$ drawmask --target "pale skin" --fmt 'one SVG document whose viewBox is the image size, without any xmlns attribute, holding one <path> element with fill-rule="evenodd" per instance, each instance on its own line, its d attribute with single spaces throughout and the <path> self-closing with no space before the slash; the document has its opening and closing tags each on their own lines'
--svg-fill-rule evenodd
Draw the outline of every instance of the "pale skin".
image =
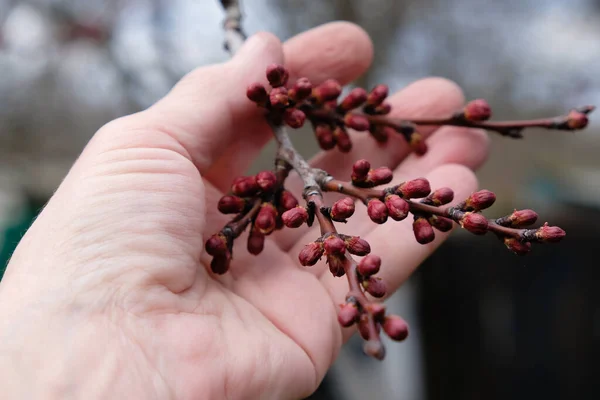
<svg viewBox="0 0 600 400">
<path fill-rule="evenodd" d="M 300 267 L 297 255 L 302 246 L 320 236 L 316 228 L 287 229 L 271 237 L 260 256 L 247 255 L 243 236 L 236 244 L 231 272 L 216 277 L 206 269 L 210 259 L 203 251 L 203 240 L 220 229 L 229 217 L 218 214 L 215 204 L 235 176 L 241 176 L 271 135 L 260 111 L 244 96 L 247 84 L 263 80 L 266 65 L 283 62 L 292 72 L 292 80 L 303 75 L 315 83 L 331 77 L 347 84 L 368 69 L 373 53 L 371 41 L 362 29 L 347 23 L 331 23 L 302 34 L 282 44 L 271 34 L 254 34 L 230 62 L 193 70 L 164 98 L 149 109 L 114 121 L 99 129 L 17 249 L 0 284 L 0 386 L 7 399 L 299 399 L 313 393 L 353 330 L 339 328 L 335 314 L 347 291 L 346 278 L 332 278 L 323 262 L 311 268 Z M 395 181 L 426 176 L 434 187 L 451 186 L 459 199 L 466 197 L 478 187 L 472 171 L 485 160 L 488 142 L 484 132 L 459 128 L 424 129 L 431 150 L 423 157 L 414 157 L 399 137 L 382 147 L 364 134 L 353 134 L 355 149 L 349 156 L 335 151 L 316 155 L 312 163 L 345 180 L 355 159 L 365 158 L 395 170 Z M 364 237 L 383 260 L 382 276 L 391 294 L 446 236 L 440 234 L 434 243 L 422 247 L 413 239 L 410 223 L 373 224 L 360 204 L 355 215 L 339 231 Z M 396 116 L 444 116 L 460 108 L 465 100 L 455 84 L 440 78 L 428 78 L 408 86 L 390 98 Z M 288 185 L 298 193 L 299 180 L 291 175 Z"/>
</svg>

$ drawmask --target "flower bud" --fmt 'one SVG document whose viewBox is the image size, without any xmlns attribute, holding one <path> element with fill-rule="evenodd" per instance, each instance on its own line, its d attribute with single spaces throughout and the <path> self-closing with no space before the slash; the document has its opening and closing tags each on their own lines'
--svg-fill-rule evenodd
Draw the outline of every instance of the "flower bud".
<svg viewBox="0 0 600 400">
<path fill-rule="evenodd" d="M 299 78 L 295 83 L 292 88 L 288 91 L 289 97 L 297 103 L 307 98 L 311 95 L 312 91 L 312 85 L 310 81 L 306 78 Z"/>
<path fill-rule="evenodd" d="M 370 92 L 367 97 L 367 104 L 371 106 L 377 106 L 381 104 L 385 99 L 388 95 L 388 86 L 381 84 L 374 87 Z"/>
<path fill-rule="evenodd" d="M 315 127 L 315 135 L 320 147 L 324 150 L 330 150 L 334 148 L 336 144 L 336 141 L 334 137 L 333 132 L 330 126 L 321 124 Z"/>
<path fill-rule="evenodd" d="M 359 114 L 347 113 L 344 118 L 344 124 L 348 127 L 353 129 L 357 131 L 365 131 L 369 130 L 370 123 L 367 117 Z"/>
<path fill-rule="evenodd" d="M 515 238 L 509 237 L 504 238 L 504 243 L 509 250 L 518 255 L 524 255 L 528 254 L 531 250 L 531 243 L 527 242 L 522 242 Z"/>
<path fill-rule="evenodd" d="M 366 311 L 371 314 L 373 319 L 378 322 L 383 321 L 383 320 L 385 316 L 386 309 L 384 304 L 372 302 L 366 305 L 365 308 Z"/>
<path fill-rule="evenodd" d="M 422 244 L 426 244 L 432 242 L 435 238 L 435 234 L 432 227 L 425 217 L 417 217 L 413 222 L 413 232 L 416 239 L 418 243 Z"/>
<path fill-rule="evenodd" d="M 364 159 L 360 159 L 353 164 L 352 171 L 352 181 L 363 181 L 366 179 L 371 167 L 370 163 Z"/>
<path fill-rule="evenodd" d="M 386 167 L 381 167 L 374 169 L 370 170 L 366 179 L 374 185 L 380 185 L 390 183 L 393 178 L 393 173 L 390 168 Z"/>
<path fill-rule="evenodd" d="M 282 190 L 280 196 L 279 201 L 279 205 L 283 210 L 287 210 L 291 209 L 295 207 L 299 204 L 298 201 L 292 193 L 286 190 Z"/>
<path fill-rule="evenodd" d="M 328 265 L 330 271 L 334 277 L 341 277 L 345 275 L 345 271 L 344 267 L 345 259 L 343 256 L 335 255 L 329 255 L 327 258 Z"/>
<path fill-rule="evenodd" d="M 408 143 L 413 152 L 418 155 L 424 155 L 427 151 L 428 149 L 424 139 L 421 134 L 415 131 L 415 132 L 411 133 L 409 137 Z"/>
<path fill-rule="evenodd" d="M 269 100 L 272 107 L 281 109 L 287 107 L 289 104 L 289 97 L 287 93 L 287 89 L 284 87 L 278 87 L 271 90 L 269 94 Z"/>
<path fill-rule="evenodd" d="M 245 177 L 239 177 L 235 179 L 232 185 L 231 190 L 233 194 L 242 197 L 246 197 L 251 196 L 257 193 L 259 189 L 258 183 L 256 182 L 256 178 L 253 176 L 247 176 Z"/>
<path fill-rule="evenodd" d="M 333 136 L 337 144 L 339 150 L 344 153 L 349 153 L 352 148 L 352 142 L 350 137 L 347 132 L 343 127 L 337 126 L 333 132 Z"/>
<path fill-rule="evenodd" d="M 470 195 L 465 202 L 465 206 L 462 210 L 471 211 L 479 211 L 490 207 L 494 203 L 496 199 L 496 195 L 492 192 L 488 190 L 481 190 Z"/>
<path fill-rule="evenodd" d="M 298 206 L 284 212 L 282 215 L 282 220 L 285 226 L 289 228 L 298 228 L 308 220 L 308 215 L 307 210 L 303 207 Z"/>
<path fill-rule="evenodd" d="M 465 119 L 472 121 L 483 121 L 488 120 L 491 116 L 491 108 L 485 99 L 477 99 L 471 101 L 467 103 L 463 110 L 463 115 Z"/>
<path fill-rule="evenodd" d="M 324 248 L 322 243 L 312 242 L 303 247 L 299 254 L 299 260 L 302 266 L 313 266 L 319 261 L 322 256 L 324 252 Z"/>
<path fill-rule="evenodd" d="M 499 218 L 496 222 L 501 225 L 505 226 L 509 226 L 515 228 L 519 228 L 523 227 L 528 226 L 535 223 L 538 219 L 538 215 L 535 211 L 528 209 L 522 210 L 515 210 L 513 213 L 506 217 Z"/>
<path fill-rule="evenodd" d="M 325 81 L 312 90 L 312 94 L 318 102 L 322 102 L 321 103 L 337 99 L 341 93 L 342 89 L 340 83 L 333 79 L 330 79 Z"/>
<path fill-rule="evenodd" d="M 286 84 L 289 77 L 289 73 L 285 67 L 281 65 L 276 64 L 272 64 L 267 67 L 266 72 L 266 76 L 269 83 L 273 88 L 277 88 Z"/>
<path fill-rule="evenodd" d="M 358 272 L 364 277 L 366 278 L 379 272 L 381 264 L 381 259 L 378 255 L 368 254 L 360 261 L 357 267 Z"/>
<path fill-rule="evenodd" d="M 213 235 L 206 241 L 205 245 L 205 249 L 208 254 L 214 256 L 223 256 L 230 251 L 228 249 L 228 244 L 226 236 L 221 233 L 218 233 Z"/>
<path fill-rule="evenodd" d="M 345 113 L 358 107 L 362 105 L 367 99 L 367 92 L 362 88 L 357 87 L 351 90 L 348 94 L 337 107 L 339 112 Z"/>
<path fill-rule="evenodd" d="M 267 235 L 273 232 L 276 226 L 277 211 L 271 203 L 263 203 L 254 221 L 254 225 L 259 232 L 265 235 Z"/>
<path fill-rule="evenodd" d="M 407 323 L 400 317 L 395 315 L 386 316 L 382 325 L 384 332 L 392 339 L 396 341 L 401 341 L 407 338 L 409 332 Z"/>
<path fill-rule="evenodd" d="M 342 222 L 346 221 L 346 219 L 352 216 L 355 210 L 355 206 L 354 201 L 352 198 L 347 197 L 340 200 L 336 201 L 333 205 L 331 209 L 330 215 L 333 221 Z"/>
<path fill-rule="evenodd" d="M 352 303 L 346 303 L 341 305 L 338 314 L 338 321 L 341 326 L 345 327 L 349 327 L 358 321 L 360 314 L 356 305 Z"/>
<path fill-rule="evenodd" d="M 385 199 L 385 204 L 388 210 L 389 216 L 396 221 L 400 221 L 406 218 L 409 212 L 409 204 L 403 199 L 397 195 L 388 195 Z"/>
<path fill-rule="evenodd" d="M 244 208 L 246 204 L 245 200 L 237 196 L 231 195 L 227 195 L 220 198 L 217 209 L 224 214 L 236 214 L 241 212 Z"/>
<path fill-rule="evenodd" d="M 396 193 L 400 195 L 405 199 L 418 198 L 426 197 L 431 191 L 429 181 L 424 178 L 419 178 L 409 181 L 405 182 L 398 186 Z"/>
<path fill-rule="evenodd" d="M 365 340 L 368 340 L 370 336 L 369 327 L 369 323 L 370 317 L 366 314 L 364 313 L 360 315 L 359 320 L 357 325 L 360 336 Z"/>
<path fill-rule="evenodd" d="M 221 275 L 227 272 L 231 261 L 231 253 L 227 252 L 226 254 L 222 255 L 215 256 L 212 260 L 210 266 L 213 273 Z"/>
<path fill-rule="evenodd" d="M 284 111 L 283 119 L 286 124 L 292 128 L 297 129 L 302 127 L 305 121 L 306 117 L 305 113 L 299 109 L 293 108 L 289 108 Z"/>
<path fill-rule="evenodd" d="M 571 110 L 567 117 L 567 126 L 571 129 L 578 130 L 576 129 L 581 129 L 585 128 L 588 124 L 588 118 L 586 114 L 581 112 L 577 110 Z"/>
<path fill-rule="evenodd" d="M 393 135 L 395 132 L 392 128 L 384 126 L 374 124 L 370 126 L 369 132 L 370 132 L 372 137 L 379 143 L 386 143 L 388 140 L 390 135 Z"/>
<path fill-rule="evenodd" d="M 391 105 L 388 103 L 383 103 L 375 107 L 370 110 L 371 114 L 379 115 L 383 115 L 388 114 L 391 112 Z"/>
<path fill-rule="evenodd" d="M 273 190 L 277 184 L 277 178 L 274 172 L 270 171 L 260 171 L 256 176 L 256 181 L 258 186 L 263 192 L 267 193 Z"/>
<path fill-rule="evenodd" d="M 437 189 L 427 197 L 428 201 L 424 203 L 430 204 L 436 206 L 444 205 L 450 203 L 454 198 L 454 194 L 453 190 L 447 187 Z"/>
<path fill-rule="evenodd" d="M 371 251 L 369 243 L 365 240 L 357 236 L 349 236 L 345 238 L 345 243 L 349 252 L 354 255 L 363 256 L 367 255 Z"/>
<path fill-rule="evenodd" d="M 428 218 L 428 221 L 433 227 L 442 232 L 446 232 L 450 231 L 453 227 L 453 221 L 447 218 L 436 216 L 437 215 L 433 215 Z"/>
<path fill-rule="evenodd" d="M 371 220 L 376 223 L 381 224 L 387 221 L 388 215 L 388 210 L 385 204 L 381 201 L 377 199 L 371 199 L 368 203 L 367 208 L 367 212 Z"/>
<path fill-rule="evenodd" d="M 382 279 L 378 277 L 371 276 L 366 280 L 362 282 L 363 286 L 368 293 L 374 297 L 379 298 L 385 296 L 386 292 L 386 286 Z"/>
<path fill-rule="evenodd" d="M 324 247 L 327 254 L 332 255 L 344 255 L 346 251 L 346 244 L 342 239 L 334 235 L 330 236 L 324 240 Z"/>
<path fill-rule="evenodd" d="M 538 240 L 542 242 L 554 243 L 558 242 L 564 238 L 566 234 L 564 230 L 559 227 L 555 226 L 550 226 L 546 223 L 542 227 L 538 229 L 535 235 Z"/>
<path fill-rule="evenodd" d="M 250 234 L 248 238 L 247 245 L 247 249 L 250 254 L 257 255 L 261 253 L 264 247 L 265 239 L 265 235 L 259 232 L 255 229 L 251 229 Z"/>
<path fill-rule="evenodd" d="M 479 235 L 483 235 L 487 233 L 488 227 L 488 220 L 482 215 L 477 213 L 471 212 L 467 212 L 460 221 L 461 226 L 465 229 L 474 234 Z"/>
<path fill-rule="evenodd" d="M 249 85 L 247 89 L 247 97 L 252 101 L 259 104 L 265 104 L 269 96 L 265 87 L 259 83 L 254 83 Z"/>
<path fill-rule="evenodd" d="M 382 361 L 385 357 L 385 348 L 382 342 L 379 340 L 372 339 L 374 340 L 367 340 L 363 345 L 363 349 L 364 353 L 371 357 L 375 358 Z"/>
</svg>

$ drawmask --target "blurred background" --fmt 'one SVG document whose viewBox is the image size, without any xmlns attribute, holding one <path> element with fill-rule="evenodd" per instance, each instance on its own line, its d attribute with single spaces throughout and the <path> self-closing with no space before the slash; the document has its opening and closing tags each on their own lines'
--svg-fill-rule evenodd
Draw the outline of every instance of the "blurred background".
<svg viewBox="0 0 600 400">
<path fill-rule="evenodd" d="M 588 130 L 576 134 L 530 130 L 521 142 L 494 136 L 490 161 L 478 174 L 482 186 L 496 192 L 499 199 L 492 212 L 499 216 L 524 206 L 536 209 L 543 218 L 566 229 L 569 235 L 560 246 L 539 246 L 526 259 L 511 255 L 493 238 L 476 239 L 458 232 L 388 301 L 389 307 L 406 318 L 413 329 L 406 343 L 388 345 L 389 355 L 383 363 L 364 357 L 358 340 L 350 341 L 313 399 L 572 399 L 600 399 L 600 302 L 598 258 L 594 243 L 600 232 L 600 122 L 595 114 Z M 228 59 L 222 48 L 222 11 L 215 0 L 0 0 L 0 274 L 17 242 L 94 132 L 109 120 L 145 108 L 164 95 L 182 75 L 198 66 Z M 283 39 L 325 22 L 345 19 L 361 25 L 375 41 L 375 66 L 355 84 L 369 88 L 377 83 L 388 83 L 392 92 L 419 78 L 437 74 L 454 80 L 464 88 L 467 98 L 484 97 L 492 104 L 496 119 L 558 115 L 575 106 L 600 103 L 600 1 L 596 0 L 279 0 L 246 0 L 244 6 L 246 31 L 270 30 Z M 273 148 L 267 148 L 252 170 L 270 166 Z M 307 156 L 317 151 L 311 138 L 298 144 Z"/>
</svg>

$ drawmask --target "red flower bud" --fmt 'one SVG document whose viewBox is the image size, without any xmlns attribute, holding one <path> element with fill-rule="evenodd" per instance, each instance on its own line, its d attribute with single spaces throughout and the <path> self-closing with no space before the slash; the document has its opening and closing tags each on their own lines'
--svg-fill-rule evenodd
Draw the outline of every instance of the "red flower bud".
<svg viewBox="0 0 600 400">
<path fill-rule="evenodd" d="M 355 114 L 351 113 L 347 113 L 344 118 L 344 122 L 346 126 L 353 129 L 357 131 L 365 131 L 369 130 L 370 124 L 368 118 L 363 115 Z"/>
<path fill-rule="evenodd" d="M 227 238 L 222 233 L 218 233 L 213 235 L 206 241 L 205 245 L 205 249 L 208 254 L 214 256 L 223 256 L 229 252 L 228 247 Z"/>
<path fill-rule="evenodd" d="M 387 114 L 391 112 L 391 105 L 388 103 L 383 103 L 375 107 L 370 110 L 371 114 L 379 115 L 383 115 Z"/>
<path fill-rule="evenodd" d="M 392 135 L 396 132 L 391 128 L 379 125 L 371 125 L 370 129 L 369 131 L 374 139 L 379 143 L 385 143 L 388 141 L 390 134 Z"/>
<path fill-rule="evenodd" d="M 260 171 L 256 176 L 256 180 L 257 184 L 263 192 L 269 192 L 273 190 L 277 184 L 277 178 L 275 174 L 271 171 Z"/>
<path fill-rule="evenodd" d="M 289 73 L 284 66 L 276 64 L 272 64 L 267 67 L 266 72 L 267 79 L 272 87 L 275 88 L 282 86 L 286 84 L 289 77 Z"/>
<path fill-rule="evenodd" d="M 293 194 L 286 190 L 283 190 L 280 195 L 279 201 L 279 205 L 283 210 L 287 210 L 291 209 L 295 207 L 299 204 L 298 201 Z"/>
<path fill-rule="evenodd" d="M 265 235 L 267 235 L 273 232 L 276 226 L 277 211 L 271 203 L 263 203 L 254 222 L 254 225 L 259 232 Z"/>
<path fill-rule="evenodd" d="M 346 130 L 342 127 L 339 126 L 334 129 L 333 134 L 339 150 L 345 153 L 349 152 L 352 148 L 352 143 L 351 139 Z"/>
<path fill-rule="evenodd" d="M 341 93 L 342 89 L 340 83 L 333 79 L 330 79 L 325 81 L 312 90 L 312 94 L 318 102 L 325 102 L 337 99 L 337 98 Z"/>
<path fill-rule="evenodd" d="M 418 243 L 422 244 L 426 244 L 432 242 L 435 238 L 435 234 L 432 227 L 428 221 L 423 217 L 417 217 L 413 222 L 413 232 L 416 239 Z"/>
<path fill-rule="evenodd" d="M 355 210 L 355 206 L 354 201 L 352 198 L 347 197 L 340 200 L 336 201 L 333 205 L 331 209 L 330 215 L 333 221 L 344 222 L 348 218 L 352 216 Z"/>
<path fill-rule="evenodd" d="M 210 266 L 213 273 L 221 275 L 227 272 L 231 261 L 231 254 L 232 253 L 228 252 L 224 255 L 215 256 L 212 260 Z"/>
<path fill-rule="evenodd" d="M 471 212 L 467 212 L 460 221 L 461 226 L 465 229 L 474 234 L 479 235 L 483 235 L 487 233 L 488 225 L 488 220 L 483 215 L 476 213 Z"/>
<path fill-rule="evenodd" d="M 324 150 L 330 150 L 334 148 L 336 144 L 336 141 L 334 137 L 332 129 L 327 125 L 317 125 L 315 128 L 315 135 L 320 147 Z"/>
<path fill-rule="evenodd" d="M 508 226 L 512 227 L 517 228 L 528 226 L 535 223 L 538 219 L 538 215 L 535 211 L 528 209 L 522 210 L 516 210 L 508 216 Z"/>
<path fill-rule="evenodd" d="M 410 147 L 415 154 L 420 155 L 424 155 L 427 151 L 428 149 L 424 139 L 423 138 L 418 132 L 414 132 L 410 135 L 408 143 Z"/>
<path fill-rule="evenodd" d="M 392 339 L 396 341 L 402 341 L 408 337 L 408 326 L 406 322 L 400 317 L 395 315 L 386 316 L 382 325 L 384 332 Z"/>
<path fill-rule="evenodd" d="M 427 198 L 430 202 L 426 203 L 437 206 L 444 205 L 450 203 L 454 198 L 454 193 L 452 189 L 445 187 L 434 190 L 436 191 L 430 194 Z"/>
<path fill-rule="evenodd" d="M 388 95 L 388 86 L 381 84 L 374 87 L 368 95 L 367 98 L 367 104 L 371 106 L 377 106 L 381 104 L 385 99 Z"/>
<path fill-rule="evenodd" d="M 367 92 L 362 88 L 357 87 L 351 90 L 338 106 L 338 110 L 343 113 L 345 113 L 362 105 L 367 99 Z"/>
<path fill-rule="evenodd" d="M 465 201 L 465 207 L 462 209 L 469 211 L 479 211 L 490 207 L 494 203 L 496 199 L 496 195 L 492 192 L 488 190 L 481 190 L 474 193 Z"/>
<path fill-rule="evenodd" d="M 363 181 L 366 179 L 371 167 L 370 163 L 366 160 L 362 159 L 355 162 L 352 169 L 352 181 Z"/>
<path fill-rule="evenodd" d="M 289 108 L 284 111 L 283 119 L 286 124 L 292 128 L 297 129 L 303 126 L 304 122 L 305 122 L 306 116 L 304 112 L 298 109 L 294 108 Z"/>
<path fill-rule="evenodd" d="M 365 240 L 357 236 L 350 236 L 345 238 L 345 242 L 348 250 L 351 254 L 359 256 L 363 256 L 367 255 L 371 251 L 369 243 Z"/>
<path fill-rule="evenodd" d="M 366 291 L 374 297 L 379 298 L 385 296 L 386 292 L 386 286 L 381 278 L 371 276 L 366 280 L 362 282 L 362 284 Z"/>
<path fill-rule="evenodd" d="M 397 195 L 388 195 L 385 199 L 385 204 L 388 210 L 389 216 L 396 221 L 400 221 L 406 218 L 409 212 L 409 204 L 403 199 Z"/>
<path fill-rule="evenodd" d="M 378 167 L 380 168 L 373 169 L 369 171 L 367 179 L 370 182 L 374 185 L 380 185 L 390 183 L 393 178 L 393 172 L 387 167 Z"/>
<path fill-rule="evenodd" d="M 286 108 L 289 104 L 289 97 L 287 93 L 287 89 L 284 87 L 278 87 L 273 89 L 272 89 L 269 95 L 270 104 L 275 108 Z"/>
<path fill-rule="evenodd" d="M 247 249 L 250 254 L 257 255 L 261 253 L 264 247 L 265 239 L 265 235 L 259 232 L 255 229 L 251 229 L 250 235 L 249 235 L 247 243 Z"/>
<path fill-rule="evenodd" d="M 299 260 L 302 266 L 313 266 L 319 261 L 322 256 L 324 252 L 324 248 L 322 243 L 312 242 L 303 247 L 299 254 Z"/>
<path fill-rule="evenodd" d="M 345 259 L 343 256 L 333 255 L 329 255 L 327 258 L 328 265 L 330 271 L 334 277 L 341 277 L 345 275 L 345 271 L 344 267 Z"/>
<path fill-rule="evenodd" d="M 376 223 L 381 224 L 387 221 L 388 215 L 388 210 L 385 204 L 381 201 L 377 199 L 371 199 L 368 203 L 367 208 L 367 212 L 371 220 Z"/>
<path fill-rule="evenodd" d="M 447 218 L 431 215 L 433 216 L 429 217 L 428 222 L 435 228 L 442 232 L 446 232 L 450 231 L 453 227 L 453 221 Z"/>
<path fill-rule="evenodd" d="M 506 237 L 504 240 L 504 243 L 509 250 L 518 255 L 525 255 L 531 251 L 531 243 L 527 242 L 522 242 L 515 238 Z"/>
<path fill-rule="evenodd" d="M 369 323 L 370 317 L 366 314 L 364 313 L 360 315 L 358 323 L 358 330 L 360 335 L 364 340 L 368 340 L 370 336 L 369 329 Z"/>
<path fill-rule="evenodd" d="M 298 206 L 286 211 L 282 214 L 282 218 L 283 222 L 287 227 L 292 228 L 298 228 L 308 220 L 308 214 L 306 208 Z"/>
<path fill-rule="evenodd" d="M 373 319 L 378 322 L 383 321 L 383 320 L 385 316 L 386 309 L 384 304 L 371 302 L 373 303 L 368 303 L 365 307 L 366 311 L 371 314 Z"/>
<path fill-rule="evenodd" d="M 378 255 L 369 254 L 364 257 L 359 263 L 357 267 L 358 272 L 365 278 L 375 274 L 380 270 L 381 263 L 381 259 Z"/>
<path fill-rule="evenodd" d="M 310 81 L 306 78 L 299 78 L 295 83 L 292 88 L 288 92 L 289 96 L 297 103 L 307 98 L 311 95 L 312 91 L 312 85 Z"/>
<path fill-rule="evenodd" d="M 581 129 L 585 128 L 588 124 L 588 118 L 586 114 L 576 110 L 571 110 L 567 117 L 567 126 L 571 129 Z"/>
<path fill-rule="evenodd" d="M 221 197 L 218 203 L 218 209 L 221 213 L 226 214 L 236 214 L 241 212 L 244 208 L 246 204 L 245 200 L 237 196 L 229 195 Z"/>
<path fill-rule="evenodd" d="M 426 197 L 431 191 L 429 182 L 424 178 L 420 178 L 405 182 L 400 185 L 396 191 L 397 194 L 401 195 L 404 199 L 419 198 Z"/>
<path fill-rule="evenodd" d="M 264 104 L 269 97 L 265 87 L 259 83 L 254 83 L 249 85 L 247 89 L 247 96 L 250 100 L 259 104 Z"/>
<path fill-rule="evenodd" d="M 342 239 L 335 235 L 331 235 L 326 239 L 324 241 L 324 247 L 327 254 L 332 255 L 344 255 L 346 250 L 346 244 Z"/>
<path fill-rule="evenodd" d="M 477 99 L 471 101 L 467 103 L 463 110 L 463 114 L 465 119 L 472 121 L 485 121 L 491 117 L 491 108 L 485 99 Z"/>
<path fill-rule="evenodd" d="M 558 242 L 564 238 L 566 234 L 564 230 L 559 227 L 555 226 L 550 226 L 546 223 L 542 227 L 538 229 L 535 235 L 538 240 L 542 242 L 546 242 L 551 243 Z"/>
<path fill-rule="evenodd" d="M 385 357 L 385 348 L 382 342 L 379 340 L 372 339 L 374 340 L 367 340 L 363 345 L 363 349 L 364 353 L 371 357 L 375 358 L 382 361 Z"/>
<path fill-rule="evenodd" d="M 245 177 L 239 177 L 235 179 L 232 185 L 231 189 L 232 193 L 238 196 L 242 197 L 246 197 L 251 196 L 257 193 L 259 189 L 258 183 L 256 182 L 256 178 L 253 176 L 249 176 Z"/>
<path fill-rule="evenodd" d="M 349 327 L 358 321 L 360 314 L 356 305 L 351 303 L 346 303 L 341 305 L 338 314 L 338 320 L 341 326 L 345 327 Z"/>
</svg>

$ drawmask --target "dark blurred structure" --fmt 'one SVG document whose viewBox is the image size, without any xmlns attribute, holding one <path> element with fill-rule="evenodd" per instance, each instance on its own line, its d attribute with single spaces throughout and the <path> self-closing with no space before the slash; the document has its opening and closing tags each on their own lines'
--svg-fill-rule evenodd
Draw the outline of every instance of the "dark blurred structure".
<svg viewBox="0 0 600 400">
<path fill-rule="evenodd" d="M 500 216 L 522 206 L 538 209 L 542 218 L 565 227 L 569 236 L 560 246 L 539 247 L 525 259 L 511 255 L 492 237 L 480 239 L 458 234 L 445 244 L 387 304 L 406 317 L 412 327 L 411 337 L 405 344 L 389 344 L 389 356 L 382 364 L 363 357 L 359 342 L 351 341 L 313 399 L 539 399 L 600 399 L 600 380 L 593 375 L 600 367 L 600 305 L 594 243 L 600 224 L 600 145 L 598 117 L 587 131 L 576 134 L 531 131 L 520 143 L 494 136 L 489 163 L 478 173 L 482 186 L 497 192 L 500 201 L 490 212 Z M 119 116 L 145 108 L 164 95 L 181 76 L 197 66 L 228 59 L 221 47 L 221 12 L 217 0 L 0 0 L 0 228 L 5 234 L 0 239 L 2 267 L 32 219 L 52 193 L 91 135 L 103 124 Z M 341 19 L 358 23 L 371 35 L 376 49 L 373 68 L 355 84 L 368 87 L 383 81 L 394 91 L 416 79 L 437 74 L 454 80 L 464 89 L 468 98 L 483 97 L 489 100 L 498 118 L 560 114 L 573 105 L 600 104 L 600 80 L 595 67 L 600 64 L 600 9 L 596 0 L 341 0 L 319 1 L 287 0 L 245 0 L 247 31 L 270 30 L 283 39 L 322 23 Z M 313 137 L 297 134 L 298 145 L 307 156 L 317 151 Z M 268 147 L 253 168 L 270 166 L 273 149 Z"/>
</svg>

